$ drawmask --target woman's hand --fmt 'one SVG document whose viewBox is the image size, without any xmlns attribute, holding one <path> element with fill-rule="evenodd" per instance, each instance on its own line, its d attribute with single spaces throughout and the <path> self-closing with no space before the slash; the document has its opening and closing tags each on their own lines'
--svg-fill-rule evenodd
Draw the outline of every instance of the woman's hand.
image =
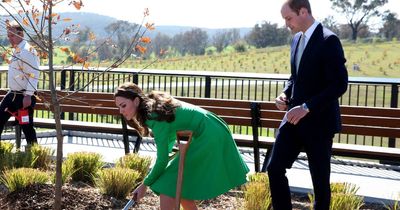
<svg viewBox="0 0 400 210">
<path fill-rule="evenodd" d="M 145 196 L 147 190 L 147 186 L 142 183 L 143 184 L 141 184 L 132 192 L 132 196 L 135 201 L 137 202 Z"/>
</svg>

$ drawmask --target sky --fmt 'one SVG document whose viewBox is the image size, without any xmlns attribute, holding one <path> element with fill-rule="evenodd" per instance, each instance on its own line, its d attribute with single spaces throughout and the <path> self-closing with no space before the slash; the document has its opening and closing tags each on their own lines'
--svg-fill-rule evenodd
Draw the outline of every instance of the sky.
<svg viewBox="0 0 400 210">
<path fill-rule="evenodd" d="M 189 26 L 203 28 L 227 28 L 254 27 L 255 24 L 259 24 L 265 22 L 275 23 L 280 26 L 284 26 L 284 22 L 281 16 L 280 11 L 282 4 L 285 0 L 82 0 L 84 5 L 80 10 L 76 10 L 72 5 L 67 4 L 74 0 L 65 0 L 54 8 L 54 12 L 89 12 L 113 17 L 118 19 L 136 23 L 141 23 L 143 18 L 143 12 L 145 8 L 149 9 L 150 15 L 145 22 L 154 23 L 156 27 L 160 25 Z M 346 23 L 346 19 L 332 9 L 330 0 L 309 0 L 310 2 L 313 15 L 316 19 L 321 21 L 329 15 L 333 15 L 337 23 Z M 397 18 L 400 18 L 400 0 L 388 0 L 388 2 L 382 10 L 389 9 L 393 12 L 397 13 Z M 0 14 L 5 13 L 1 9 Z"/>
<path fill-rule="evenodd" d="M 80 11 L 101 14 L 136 23 L 140 23 L 143 17 L 143 12 L 145 8 L 149 8 L 150 14 L 146 22 L 153 22 L 155 26 L 160 25 L 190 26 L 204 28 L 224 28 L 253 27 L 255 24 L 267 21 L 271 23 L 276 23 L 280 26 L 284 26 L 284 22 L 281 16 L 280 11 L 283 0 L 195 0 L 131 0 L 82 0 L 84 5 Z M 311 7 L 314 17 L 318 20 L 322 20 L 329 15 L 333 15 L 337 13 L 331 8 L 331 2 L 328 0 L 310 0 Z M 400 0 L 389 0 L 385 7 L 398 14 L 397 18 L 400 18 Z M 69 6 L 65 1 L 62 6 L 54 8 L 56 12 L 77 11 L 73 6 Z M 344 23 L 346 19 L 340 19 L 339 14 L 334 18 L 339 22 Z"/>
</svg>

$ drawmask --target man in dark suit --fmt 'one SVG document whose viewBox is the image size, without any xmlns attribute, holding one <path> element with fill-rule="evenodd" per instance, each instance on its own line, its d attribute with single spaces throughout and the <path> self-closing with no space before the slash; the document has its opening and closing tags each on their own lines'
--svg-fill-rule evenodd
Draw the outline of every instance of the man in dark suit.
<svg viewBox="0 0 400 210">
<path fill-rule="evenodd" d="M 329 210 L 331 193 L 330 188 L 330 161 L 334 134 L 340 131 L 341 125 L 339 105 L 338 98 L 347 90 L 348 76 L 345 63 L 344 53 L 340 41 L 336 35 L 324 27 L 313 18 L 308 0 L 288 0 L 282 5 L 281 13 L 287 25 L 294 35 L 291 45 L 291 75 L 281 95 L 276 98 L 276 107 L 281 110 L 288 110 L 281 124 L 267 167 L 270 183 L 273 207 L 276 210 L 292 209 L 290 190 L 285 170 L 290 168 L 302 149 L 306 152 L 308 160 L 310 173 L 312 179 L 315 198 L 314 209 L 319 210 Z"/>
</svg>

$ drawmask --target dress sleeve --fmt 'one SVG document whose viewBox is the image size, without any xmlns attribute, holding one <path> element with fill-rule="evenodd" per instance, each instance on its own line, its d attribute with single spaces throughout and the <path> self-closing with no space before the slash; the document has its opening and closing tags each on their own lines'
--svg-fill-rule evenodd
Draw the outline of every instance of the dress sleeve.
<svg viewBox="0 0 400 210">
<path fill-rule="evenodd" d="M 169 142 L 174 141 L 175 137 L 176 134 L 170 129 L 171 127 L 169 123 L 165 122 L 156 122 L 154 127 L 152 129 L 154 135 L 154 139 L 156 144 L 157 154 L 156 161 L 153 167 L 149 173 L 144 180 L 144 184 L 148 186 L 149 186 L 155 182 L 163 173 L 168 163 L 169 159 Z"/>
</svg>

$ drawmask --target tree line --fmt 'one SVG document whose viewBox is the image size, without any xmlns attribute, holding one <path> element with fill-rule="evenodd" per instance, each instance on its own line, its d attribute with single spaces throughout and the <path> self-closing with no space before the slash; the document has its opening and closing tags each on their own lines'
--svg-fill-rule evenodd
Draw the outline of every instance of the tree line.
<svg viewBox="0 0 400 210">
<path fill-rule="evenodd" d="M 237 52 L 244 52 L 250 47 L 257 48 L 261 48 L 285 45 L 289 43 L 292 36 L 286 27 L 280 27 L 276 24 L 268 22 L 257 24 L 246 34 L 241 37 L 239 29 L 226 29 L 218 32 L 211 36 L 204 29 L 196 28 L 171 36 L 162 33 L 158 33 L 153 37 L 150 45 L 144 55 L 145 58 L 151 56 L 162 56 L 167 50 L 169 56 L 200 55 L 219 53 L 230 46 Z M 370 27 L 366 23 L 358 25 L 357 32 L 348 24 L 338 24 L 330 17 L 325 18 L 322 22 L 325 26 L 329 28 L 343 40 L 354 40 L 361 39 L 368 40 L 374 37 L 384 41 L 400 40 L 400 21 L 395 13 L 388 13 L 382 18 L 383 22 L 382 27 L 376 32 L 372 32 Z M 119 21 L 109 25 L 105 29 L 110 36 L 109 41 L 118 43 L 118 46 L 127 46 L 123 43 L 129 42 L 127 34 L 135 30 L 139 26 L 125 21 Z M 115 45 L 105 45 L 98 48 L 98 59 L 102 60 L 111 59 L 117 56 L 126 49 L 113 47 Z M 90 28 L 85 28 L 79 33 L 77 42 L 73 42 L 71 47 L 73 51 L 79 51 L 82 56 L 86 54 L 83 43 L 89 41 L 88 35 L 90 32 Z M 98 42 L 101 43 L 105 41 L 99 39 Z M 355 32 L 358 35 L 354 37 Z"/>
<path fill-rule="evenodd" d="M 154 56 L 162 56 L 166 50 L 169 56 L 200 55 L 217 53 L 221 52 L 229 46 L 233 47 L 234 51 L 241 52 L 245 51 L 250 47 L 261 48 L 284 45 L 289 43 L 292 36 L 286 27 L 280 27 L 276 24 L 266 21 L 259 24 L 255 24 L 251 31 L 241 37 L 239 29 L 228 29 L 222 30 L 211 36 L 206 31 L 199 28 L 194 28 L 188 31 L 172 36 L 161 33 L 157 33 L 152 39 L 152 42 L 143 57 Z M 355 42 L 358 39 L 370 40 L 373 37 L 383 40 L 391 41 L 400 39 L 400 21 L 397 16 L 397 14 L 390 11 L 381 11 L 381 9 L 389 0 L 331 0 L 332 8 L 348 20 L 345 24 L 339 24 L 335 21 L 334 17 L 330 16 L 321 21 L 325 26 L 329 28 L 339 36 L 343 40 L 350 40 Z M 128 33 L 139 26 L 122 20 L 105 27 L 112 40 L 121 44 L 126 41 L 125 33 Z M 125 49 L 113 49 L 111 45 L 107 45 L 98 52 L 99 59 L 109 59 Z M 379 19 L 380 23 L 380 27 L 376 31 L 376 26 L 371 23 L 372 19 Z M 82 46 L 77 43 L 75 47 Z"/>
</svg>

